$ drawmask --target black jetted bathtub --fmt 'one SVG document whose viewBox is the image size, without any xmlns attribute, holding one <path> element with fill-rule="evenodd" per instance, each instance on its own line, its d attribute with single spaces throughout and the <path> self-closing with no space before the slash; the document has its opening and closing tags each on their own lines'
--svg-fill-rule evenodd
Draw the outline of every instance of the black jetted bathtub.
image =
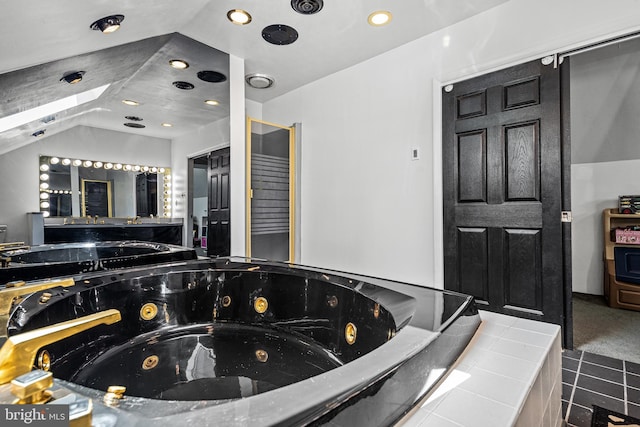
<svg viewBox="0 0 640 427">
<path fill-rule="evenodd" d="M 80 274 L 89 272 L 144 265 L 196 259 L 197 255 L 194 249 L 167 244 L 137 241 L 110 241 L 108 242 L 53 244 L 0 252 L 0 260 L 3 264 L 0 268 L 0 286 L 13 281 L 27 281 Z"/>
<path fill-rule="evenodd" d="M 178 426 L 317 425 L 340 426 L 386 426 L 397 422 L 437 386 L 467 345 L 481 322 L 472 297 L 413 285 L 310 267 L 233 258 L 220 258 L 86 275 L 72 287 L 48 289 L 45 300 L 42 292 L 35 292 L 13 307 L 8 326 L 10 340 L 31 334 L 36 335 L 52 324 L 104 313 L 119 313 L 117 322 L 93 327 L 55 342 L 37 346 L 37 364 L 45 357 L 55 378 L 54 387 L 92 400 L 94 426 Z M 123 398 L 114 398 L 111 386 L 126 386 Z"/>
</svg>

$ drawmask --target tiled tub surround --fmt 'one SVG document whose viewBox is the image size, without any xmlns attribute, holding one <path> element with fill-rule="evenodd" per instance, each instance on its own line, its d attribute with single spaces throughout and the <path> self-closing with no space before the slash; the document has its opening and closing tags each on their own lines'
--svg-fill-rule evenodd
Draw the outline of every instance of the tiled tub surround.
<svg viewBox="0 0 640 427">
<path fill-rule="evenodd" d="M 480 311 L 482 323 L 475 336 L 451 372 L 437 390 L 403 420 L 403 427 L 551 427 L 563 426 L 561 399 L 562 386 L 561 343 L 559 326 L 512 317 L 484 311 Z"/>
<path fill-rule="evenodd" d="M 623 414 L 627 414 L 636 418 L 640 418 L 640 368 L 639 364 L 581 351 L 564 351 L 562 358 L 562 401 L 564 418 L 570 427 L 591 427 L 592 408 L 594 404 Z"/>
</svg>

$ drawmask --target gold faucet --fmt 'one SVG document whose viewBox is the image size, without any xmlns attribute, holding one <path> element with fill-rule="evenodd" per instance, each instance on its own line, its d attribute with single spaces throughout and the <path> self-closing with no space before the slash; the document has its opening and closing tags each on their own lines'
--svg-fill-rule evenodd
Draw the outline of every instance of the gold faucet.
<svg viewBox="0 0 640 427">
<path fill-rule="evenodd" d="M 93 223 L 96 224 L 98 223 L 98 215 L 95 215 L 93 219 Z"/>
<path fill-rule="evenodd" d="M 32 370 L 38 351 L 45 346 L 102 324 L 109 325 L 121 321 L 121 315 L 119 311 L 114 309 L 109 309 L 104 311 L 26 332 L 8 338 L 0 350 L 0 384 L 8 383 L 13 379 Z"/>
</svg>

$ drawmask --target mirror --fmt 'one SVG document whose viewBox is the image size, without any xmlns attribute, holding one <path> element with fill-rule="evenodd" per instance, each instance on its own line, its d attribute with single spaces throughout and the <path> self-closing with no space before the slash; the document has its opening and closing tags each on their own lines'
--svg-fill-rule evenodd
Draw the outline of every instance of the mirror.
<svg viewBox="0 0 640 427">
<path fill-rule="evenodd" d="M 126 164 L 48 156 L 40 156 L 39 170 L 40 176 L 39 185 L 40 209 L 45 217 L 89 216 L 112 217 L 141 217 L 158 216 L 171 217 L 171 179 L 170 168 L 155 166 Z"/>
</svg>

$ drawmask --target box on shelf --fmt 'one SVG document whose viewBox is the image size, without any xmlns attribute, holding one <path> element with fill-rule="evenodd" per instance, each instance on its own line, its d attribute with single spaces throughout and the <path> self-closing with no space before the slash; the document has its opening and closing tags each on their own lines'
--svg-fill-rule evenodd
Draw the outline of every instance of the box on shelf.
<svg viewBox="0 0 640 427">
<path fill-rule="evenodd" d="M 612 231 L 612 240 L 617 243 L 630 244 L 636 244 L 640 245 L 640 230 L 628 229 L 623 229 L 619 228 Z"/>
<path fill-rule="evenodd" d="M 640 214 L 640 195 L 623 195 L 619 197 L 619 213 L 626 214 Z"/>
</svg>

